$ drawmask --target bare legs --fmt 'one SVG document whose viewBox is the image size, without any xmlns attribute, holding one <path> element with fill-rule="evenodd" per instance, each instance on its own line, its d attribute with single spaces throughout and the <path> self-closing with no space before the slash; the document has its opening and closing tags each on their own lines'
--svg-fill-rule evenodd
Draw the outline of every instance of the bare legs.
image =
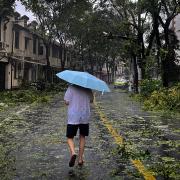
<svg viewBox="0 0 180 180">
<path fill-rule="evenodd" d="M 69 147 L 71 155 L 71 157 L 69 163 L 69 167 L 73 167 L 75 164 L 77 154 L 76 156 L 75 152 L 75 148 L 74 145 L 73 138 L 68 138 L 67 140 Z"/>
<path fill-rule="evenodd" d="M 83 158 L 85 143 L 85 136 L 81 135 L 80 134 L 79 143 L 79 154 L 78 161 L 79 163 L 83 163 Z"/>
<path fill-rule="evenodd" d="M 73 138 L 69 138 L 67 139 L 67 143 L 68 143 L 71 155 L 71 156 L 75 154 L 75 148 Z"/>
<path fill-rule="evenodd" d="M 83 158 L 85 143 L 85 136 L 81 135 L 80 134 L 79 141 L 79 152 L 78 163 L 83 163 Z M 67 140 L 67 144 L 68 143 L 71 155 L 71 157 L 76 154 L 75 152 L 75 148 L 73 138 L 68 138 Z"/>
</svg>

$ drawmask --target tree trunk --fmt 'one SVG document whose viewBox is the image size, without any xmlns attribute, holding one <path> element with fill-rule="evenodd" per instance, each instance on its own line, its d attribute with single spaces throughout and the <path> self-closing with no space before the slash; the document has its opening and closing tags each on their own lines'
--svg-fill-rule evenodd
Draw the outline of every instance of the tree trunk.
<svg viewBox="0 0 180 180">
<path fill-rule="evenodd" d="M 164 58 L 163 60 L 162 58 L 161 70 L 162 70 L 161 74 L 162 72 L 162 82 L 164 87 L 168 87 L 169 85 L 169 77 L 168 79 L 169 73 L 169 65 L 170 59 L 168 59 L 172 56 L 170 54 L 169 39 L 169 28 L 168 30 L 169 25 L 167 23 L 166 26 L 164 28 L 165 44 L 165 46 L 166 48 L 164 49 L 168 51 Z"/>
<path fill-rule="evenodd" d="M 143 33 L 139 32 L 138 35 L 138 44 L 140 48 L 139 55 L 138 54 L 139 58 L 139 62 L 138 63 L 140 69 L 141 67 L 141 75 L 142 79 L 145 79 L 146 74 L 145 73 L 146 62 L 145 59 L 145 50 L 144 46 Z"/>
<path fill-rule="evenodd" d="M 106 60 L 106 64 L 107 76 L 107 80 L 109 84 L 109 64 Z"/>
<path fill-rule="evenodd" d="M 137 63 L 137 59 L 136 55 L 133 55 L 132 59 L 133 67 L 134 75 L 133 80 L 134 92 L 137 93 L 138 93 L 138 74 Z"/>
<path fill-rule="evenodd" d="M 112 73 L 112 80 L 114 83 L 115 77 L 115 73 L 116 71 L 115 66 L 116 68 L 115 63 L 115 58 L 113 58 Z"/>
<path fill-rule="evenodd" d="M 88 58 L 90 63 L 91 71 L 92 75 L 94 72 L 94 68 L 93 59 L 92 61 L 90 50 L 89 51 L 89 57 Z"/>
<path fill-rule="evenodd" d="M 61 44 L 60 48 L 61 56 L 60 58 L 61 62 L 61 70 L 63 71 L 65 68 L 65 62 L 63 53 L 65 49 L 65 44 L 63 47 Z"/>
<path fill-rule="evenodd" d="M 44 45 L 46 46 L 46 59 L 47 63 L 46 68 L 46 78 L 47 82 L 51 83 L 52 79 L 51 70 L 49 58 L 49 44 Z"/>
<path fill-rule="evenodd" d="M 65 67 L 66 57 L 66 52 L 65 43 L 62 48 L 62 46 L 60 46 L 62 54 L 61 52 L 61 70 L 63 71 Z"/>
<path fill-rule="evenodd" d="M 161 45 L 162 47 L 161 43 L 159 29 L 158 30 L 159 26 L 158 22 L 156 22 L 155 27 L 155 33 L 157 48 L 157 59 L 158 73 L 157 71 L 158 77 L 160 75 L 160 71 L 161 67 L 160 69 L 160 62 L 161 64 L 160 59 L 160 55 Z"/>
<path fill-rule="evenodd" d="M 164 87 L 168 87 L 169 83 L 168 80 L 168 63 L 167 59 L 165 59 L 162 61 L 161 68 L 162 66 L 161 72 L 162 70 L 162 82 Z"/>
<path fill-rule="evenodd" d="M 153 28 L 150 36 L 149 45 L 147 49 L 146 57 L 147 56 L 151 55 L 150 54 L 151 48 L 152 50 L 153 42 L 154 38 L 156 38 L 157 52 L 157 60 L 158 70 L 157 74 L 159 75 L 160 65 L 160 54 L 161 44 L 159 32 L 159 23 L 158 19 L 159 13 L 159 9 L 158 7 L 158 11 L 152 11 L 151 13 L 153 20 Z M 153 7 L 156 7 L 155 3 L 154 5 L 153 3 Z"/>
</svg>

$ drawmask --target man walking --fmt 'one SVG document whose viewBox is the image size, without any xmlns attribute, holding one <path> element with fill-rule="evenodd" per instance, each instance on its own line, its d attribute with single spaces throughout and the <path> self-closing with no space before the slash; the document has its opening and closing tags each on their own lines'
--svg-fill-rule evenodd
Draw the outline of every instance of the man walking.
<svg viewBox="0 0 180 180">
<path fill-rule="evenodd" d="M 78 128 L 79 130 L 79 148 L 78 161 L 78 165 L 82 166 L 84 162 L 83 158 L 85 143 L 85 136 L 89 136 L 89 129 L 90 109 L 90 105 L 93 101 L 93 95 L 92 90 L 75 85 L 70 85 L 67 90 L 64 97 L 65 103 L 68 107 L 67 122 L 67 129 L 66 133 L 67 141 L 70 151 L 71 157 L 69 162 L 69 166 L 72 167 L 74 166 L 77 156 L 75 151 L 74 140 L 73 140 L 77 133 Z"/>
</svg>

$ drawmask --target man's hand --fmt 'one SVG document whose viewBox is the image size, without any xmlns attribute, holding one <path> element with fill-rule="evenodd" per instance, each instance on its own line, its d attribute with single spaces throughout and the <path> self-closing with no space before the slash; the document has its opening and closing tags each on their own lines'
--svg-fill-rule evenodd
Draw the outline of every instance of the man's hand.
<svg viewBox="0 0 180 180">
<path fill-rule="evenodd" d="M 68 105 L 69 105 L 69 101 L 65 101 L 65 104 Z"/>
</svg>

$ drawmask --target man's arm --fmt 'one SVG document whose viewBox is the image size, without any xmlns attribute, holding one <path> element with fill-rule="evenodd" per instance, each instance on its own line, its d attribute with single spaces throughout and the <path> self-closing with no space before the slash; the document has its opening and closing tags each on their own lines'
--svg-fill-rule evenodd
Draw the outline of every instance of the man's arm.
<svg viewBox="0 0 180 180">
<path fill-rule="evenodd" d="M 66 92 L 64 97 L 64 101 L 66 105 L 70 105 L 69 104 L 72 98 L 72 92 L 70 86 L 69 86 Z"/>
</svg>

